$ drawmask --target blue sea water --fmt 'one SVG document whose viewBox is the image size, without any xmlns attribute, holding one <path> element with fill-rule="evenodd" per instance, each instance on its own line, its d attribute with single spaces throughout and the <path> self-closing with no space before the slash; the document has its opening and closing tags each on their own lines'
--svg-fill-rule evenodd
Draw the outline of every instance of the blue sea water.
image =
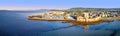
<svg viewBox="0 0 120 36">
<path fill-rule="evenodd" d="M 33 15 L 34 15 L 42 13 L 46 13 L 44 11 L 42 12 L 0 12 L 0 36 L 120 36 L 120 21 L 106 22 L 100 23 L 102 24 L 94 25 L 89 25 L 89 29 L 87 30 L 86 31 L 82 25 L 78 26 L 72 26 L 71 23 L 67 23 L 55 22 L 44 21 L 32 20 L 28 20 L 28 16 Z"/>
</svg>

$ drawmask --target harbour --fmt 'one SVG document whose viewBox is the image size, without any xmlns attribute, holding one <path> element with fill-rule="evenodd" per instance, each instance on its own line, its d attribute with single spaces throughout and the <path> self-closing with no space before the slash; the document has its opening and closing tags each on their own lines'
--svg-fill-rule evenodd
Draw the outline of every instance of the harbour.
<svg viewBox="0 0 120 36">
<path fill-rule="evenodd" d="M 46 21 L 42 20 L 44 21 L 38 20 L 30 20 L 29 21 L 28 16 L 33 15 L 40 15 L 38 14 L 42 12 L 1 12 L 0 15 L 1 16 L 0 21 L 1 21 L 0 28 L 2 35 L 6 35 L 7 34 L 8 35 L 13 34 L 10 36 L 23 35 L 34 35 L 47 36 L 51 35 L 52 36 L 57 36 L 55 34 L 65 35 L 69 33 L 71 35 L 75 35 L 76 33 L 76 36 L 82 35 L 85 34 L 85 36 L 88 35 L 92 35 L 97 34 L 103 36 L 105 35 L 108 36 L 112 34 L 116 31 L 116 34 L 114 35 L 119 35 L 119 29 L 120 23 L 119 25 L 120 21 L 103 21 L 105 22 L 101 21 L 93 22 L 89 22 L 83 23 L 85 22 L 70 21 Z"/>
<path fill-rule="evenodd" d="M 89 25 L 94 25 L 99 24 L 103 22 L 108 22 L 119 21 L 120 19 L 120 18 L 119 14 L 115 13 L 115 15 L 114 13 L 106 12 L 84 12 L 77 14 L 79 13 L 74 13 L 75 14 L 77 15 L 73 15 L 73 13 L 69 13 L 63 12 L 52 12 L 50 13 L 46 13 L 42 15 L 30 16 L 27 18 L 30 20 L 34 20 L 47 21 L 59 21 L 66 22 L 73 23 L 72 26 L 78 26 L 83 25 L 84 27 L 84 29 L 88 30 L 89 29 Z M 114 14 L 113 16 L 110 14 Z M 61 20 L 61 18 L 62 18 L 62 19 Z"/>
<path fill-rule="evenodd" d="M 0 36 L 120 36 L 120 3 L 119 5 L 120 1 L 120 0 L 1 0 L 0 3 Z"/>
<path fill-rule="evenodd" d="M 33 20 L 42 20 L 55 21 L 74 21 L 85 22 L 89 22 L 102 21 L 107 21 L 105 20 L 109 21 L 113 21 L 117 20 L 115 21 L 120 20 L 119 18 L 120 18 L 119 14 L 115 13 L 117 14 L 112 15 L 112 13 L 108 12 L 92 12 L 94 13 L 90 12 L 88 12 L 78 13 L 80 14 L 74 13 L 75 14 L 77 15 L 73 15 L 73 13 L 60 12 L 53 12 L 49 13 L 46 13 L 42 15 L 39 15 L 29 16 L 28 19 Z"/>
</svg>

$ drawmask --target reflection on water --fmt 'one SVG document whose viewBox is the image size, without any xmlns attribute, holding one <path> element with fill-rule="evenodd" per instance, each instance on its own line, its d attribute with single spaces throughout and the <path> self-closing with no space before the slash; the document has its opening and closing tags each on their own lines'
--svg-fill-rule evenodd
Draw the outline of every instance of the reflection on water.
<svg viewBox="0 0 120 36">
<path fill-rule="evenodd" d="M 60 30 L 60 29 L 67 29 L 67 28 L 70 28 L 75 26 L 84 26 L 84 28 L 85 30 L 89 30 L 90 25 L 99 25 L 104 23 L 119 22 L 119 21 L 97 21 L 97 22 L 77 22 L 77 21 L 48 21 L 48 22 L 61 22 L 61 23 L 71 23 L 72 24 L 71 26 L 63 27 L 62 28 L 57 28 L 52 30 L 52 31 Z M 109 35 L 106 34 L 107 36 L 115 36 L 116 35 L 116 36 L 119 36 L 118 33 L 120 31 L 120 29 L 105 29 L 105 30 L 114 31 Z M 107 24 L 108 26 L 109 24 Z M 96 36 L 98 36 L 97 34 Z M 104 27 L 103 27 L 104 28 Z M 100 29 L 99 30 L 100 30 Z M 110 32 L 109 32 L 110 33 Z M 49 34 L 50 34 L 50 33 Z M 85 34 L 85 33 L 84 33 Z M 85 36 L 86 36 L 86 35 Z M 88 36 L 88 35 L 87 35 Z M 103 35 L 102 35 L 103 36 Z M 105 35 L 104 36 L 105 36 Z"/>
<path fill-rule="evenodd" d="M 89 25 L 97 25 L 103 23 L 103 22 L 108 22 L 109 23 L 114 21 L 79 22 L 79 21 L 48 21 L 48 22 L 61 22 L 61 23 L 71 23 L 71 26 L 68 26 L 68 27 L 63 27 L 64 30 L 65 28 L 73 27 L 73 26 L 84 26 L 84 29 L 88 30 L 89 29 Z M 56 30 L 58 30 L 58 29 L 62 29 L 62 28 L 57 28 Z M 54 30 L 55 30 L 55 29 Z"/>
<path fill-rule="evenodd" d="M 100 22 L 87 23 L 72 21 L 43 21 L 29 20 L 27 19 L 29 15 L 39 14 L 40 13 L 30 12 L 0 12 L 0 36 L 38 36 L 36 35 L 41 36 L 117 36 L 115 35 L 119 36 L 120 32 L 120 21 L 106 22 L 98 21 Z M 84 26 L 86 27 L 83 27 Z M 85 30 L 86 29 L 88 30 Z"/>
</svg>

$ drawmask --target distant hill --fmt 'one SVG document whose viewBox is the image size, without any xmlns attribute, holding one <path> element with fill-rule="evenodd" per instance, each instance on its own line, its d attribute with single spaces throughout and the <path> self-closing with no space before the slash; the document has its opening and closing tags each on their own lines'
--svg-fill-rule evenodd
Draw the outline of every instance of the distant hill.
<svg viewBox="0 0 120 36">
<path fill-rule="evenodd" d="M 87 8 L 77 7 L 75 8 L 71 8 L 64 11 L 69 12 L 92 12 L 97 11 L 95 12 L 99 11 L 103 11 L 114 12 L 120 12 L 120 8 Z"/>
<path fill-rule="evenodd" d="M 120 9 L 120 8 L 86 8 L 78 7 L 76 8 L 71 8 L 68 10 L 90 10 L 101 11 L 105 10 L 108 11 L 119 11 Z"/>
<path fill-rule="evenodd" d="M 120 12 L 120 8 L 87 8 L 79 7 L 75 7 L 77 8 L 72 8 L 63 10 L 55 9 L 45 9 L 33 10 L 0 10 L 0 12 L 32 12 L 45 11 L 59 11 L 72 12 L 77 12 L 90 11 L 113 11 L 117 12 L 115 11 Z"/>
</svg>

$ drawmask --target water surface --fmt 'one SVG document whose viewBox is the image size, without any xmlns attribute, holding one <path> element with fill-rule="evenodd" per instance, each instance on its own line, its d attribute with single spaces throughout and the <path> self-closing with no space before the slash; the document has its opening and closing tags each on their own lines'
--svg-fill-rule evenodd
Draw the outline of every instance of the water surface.
<svg viewBox="0 0 120 36">
<path fill-rule="evenodd" d="M 73 23 L 66 23 L 56 22 L 42 21 L 34 20 L 30 20 L 26 19 L 28 18 L 28 16 L 37 14 L 44 13 L 44 11 L 42 12 L 0 12 L 0 36 L 120 36 L 119 33 L 120 35 L 120 21 L 106 22 L 101 23 L 96 25 L 89 25 L 89 29 L 87 30 L 85 30 L 83 25 L 75 26 L 70 25 Z"/>
</svg>

